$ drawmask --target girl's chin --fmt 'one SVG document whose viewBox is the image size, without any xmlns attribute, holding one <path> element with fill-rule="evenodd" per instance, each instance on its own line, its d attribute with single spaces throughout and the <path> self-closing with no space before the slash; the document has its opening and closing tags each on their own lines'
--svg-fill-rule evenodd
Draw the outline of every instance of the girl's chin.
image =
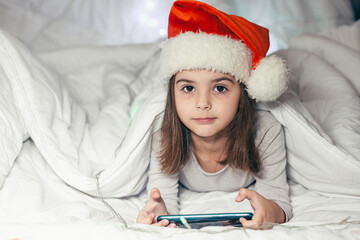
<svg viewBox="0 0 360 240">
<path fill-rule="evenodd" d="M 193 131 L 193 134 L 191 135 L 194 135 L 199 138 L 208 138 L 208 139 L 212 138 L 216 138 L 217 134 L 218 134 L 217 132 L 209 131 Z"/>
</svg>

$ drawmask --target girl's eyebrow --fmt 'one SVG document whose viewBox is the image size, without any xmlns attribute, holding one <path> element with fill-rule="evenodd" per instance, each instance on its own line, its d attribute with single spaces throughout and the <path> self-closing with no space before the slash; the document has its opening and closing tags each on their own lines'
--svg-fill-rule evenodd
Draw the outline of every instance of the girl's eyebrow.
<svg viewBox="0 0 360 240">
<path fill-rule="evenodd" d="M 234 84 L 234 80 L 231 79 L 227 77 L 219 77 L 221 78 L 217 78 L 210 81 L 213 82 L 220 82 L 226 80 L 224 81 L 229 81 L 230 83 Z M 184 78 L 177 80 L 176 83 L 177 84 L 181 82 L 190 83 L 194 83 L 197 82 L 192 80 L 186 79 L 182 79 Z"/>
<path fill-rule="evenodd" d="M 225 77 L 222 77 L 212 80 L 212 82 L 219 82 L 224 80 L 227 81 L 232 82 L 230 83 L 234 84 L 234 80 L 230 79 L 232 78 Z"/>
<path fill-rule="evenodd" d="M 182 79 L 177 80 L 176 83 L 177 84 L 181 82 L 189 83 L 193 83 L 196 81 L 185 79 L 182 78 Z"/>
</svg>

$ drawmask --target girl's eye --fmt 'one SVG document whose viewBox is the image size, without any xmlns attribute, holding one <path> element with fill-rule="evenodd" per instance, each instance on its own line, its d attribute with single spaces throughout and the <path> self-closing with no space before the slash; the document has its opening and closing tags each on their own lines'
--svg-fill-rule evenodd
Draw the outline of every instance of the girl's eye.
<svg viewBox="0 0 360 240">
<path fill-rule="evenodd" d="M 216 86 L 214 89 L 215 92 L 219 92 L 222 93 L 226 91 L 227 91 L 226 87 L 222 86 Z"/>
<path fill-rule="evenodd" d="M 192 86 L 184 86 L 182 90 L 187 93 L 192 92 L 196 89 Z"/>
</svg>

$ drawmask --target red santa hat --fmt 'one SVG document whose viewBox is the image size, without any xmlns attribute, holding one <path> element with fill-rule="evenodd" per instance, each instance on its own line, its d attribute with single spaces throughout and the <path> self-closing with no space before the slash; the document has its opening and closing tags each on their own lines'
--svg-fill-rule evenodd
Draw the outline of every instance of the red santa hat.
<svg viewBox="0 0 360 240">
<path fill-rule="evenodd" d="M 249 96 L 259 101 L 274 101 L 287 89 L 288 77 L 288 72 L 284 60 L 275 55 L 269 57 L 265 57 L 269 47 L 269 35 L 267 29 L 248 21 L 241 17 L 224 13 L 207 4 L 197 1 L 179 0 L 174 2 L 169 15 L 168 34 L 168 39 L 162 46 L 160 73 L 163 78 L 169 79 L 175 74 L 183 70 L 200 69 L 204 69 L 214 71 L 218 71 L 229 74 L 235 77 L 237 81 L 244 83 Z"/>
</svg>

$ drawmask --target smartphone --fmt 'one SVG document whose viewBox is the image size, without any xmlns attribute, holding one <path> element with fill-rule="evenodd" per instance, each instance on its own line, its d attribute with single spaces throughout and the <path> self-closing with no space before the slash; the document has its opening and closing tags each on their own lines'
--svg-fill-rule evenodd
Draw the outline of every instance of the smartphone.
<svg viewBox="0 0 360 240">
<path fill-rule="evenodd" d="M 239 220 L 242 217 L 248 220 L 251 220 L 253 216 L 253 213 L 247 212 L 240 212 L 238 213 L 222 213 L 200 214 L 194 214 L 172 215 L 162 215 L 157 218 L 158 222 L 165 219 L 168 219 L 170 223 L 174 223 L 180 227 L 186 227 L 183 223 L 182 218 L 186 219 L 186 222 L 193 228 L 200 228 L 206 226 L 228 226 L 241 227 L 241 224 Z"/>
</svg>

